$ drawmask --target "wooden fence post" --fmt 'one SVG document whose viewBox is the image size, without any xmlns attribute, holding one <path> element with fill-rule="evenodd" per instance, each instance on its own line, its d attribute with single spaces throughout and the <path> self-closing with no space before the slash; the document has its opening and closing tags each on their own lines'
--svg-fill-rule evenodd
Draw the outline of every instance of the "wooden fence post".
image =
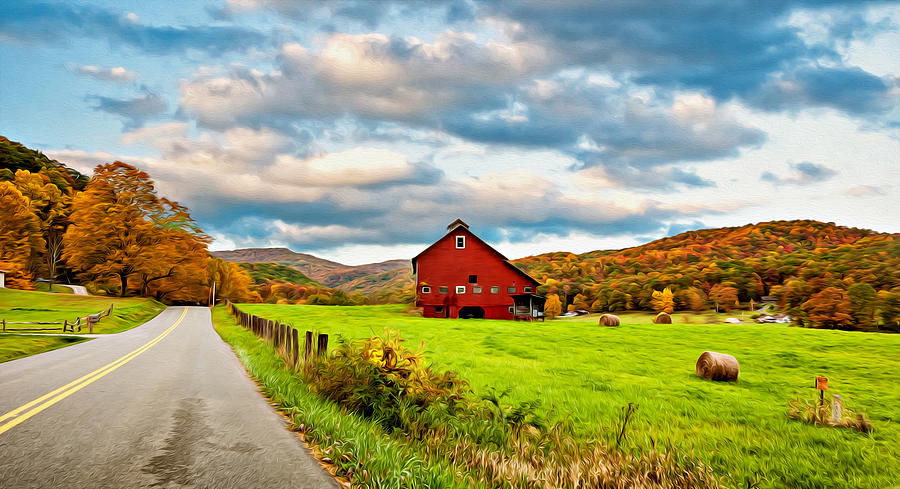
<svg viewBox="0 0 900 489">
<path fill-rule="evenodd" d="M 296 367 L 299 359 L 298 331 L 291 326 L 292 348 L 291 356 L 292 360 L 292 366 Z"/>
<path fill-rule="evenodd" d="M 68 323 L 66 319 L 64 319 L 63 328 L 63 332 L 65 332 L 67 331 Z M 73 327 L 73 331 L 74 333 L 74 329 Z"/>
<path fill-rule="evenodd" d="M 327 351 L 328 339 L 328 335 L 326 334 L 320 333 L 318 336 L 317 352 L 317 356 L 321 357 L 324 356 Z"/>
<path fill-rule="evenodd" d="M 312 351 L 313 334 L 312 331 L 305 331 L 304 361 L 308 362 L 310 358 Z"/>
<path fill-rule="evenodd" d="M 3 319 L 2 320 L 2 330 L 5 334 L 6 330 L 6 322 L 5 318 Z"/>
<path fill-rule="evenodd" d="M 94 323 L 93 319 L 89 314 L 87 321 L 88 321 L 89 329 L 89 333 L 92 334 L 93 334 L 93 327 Z"/>
</svg>

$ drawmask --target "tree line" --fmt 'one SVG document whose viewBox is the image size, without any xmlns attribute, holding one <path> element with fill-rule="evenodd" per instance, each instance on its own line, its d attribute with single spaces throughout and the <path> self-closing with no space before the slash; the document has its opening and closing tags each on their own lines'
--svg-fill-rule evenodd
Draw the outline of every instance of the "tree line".
<svg viewBox="0 0 900 489">
<path fill-rule="evenodd" d="M 800 325 L 821 328 L 900 331 L 900 242 L 895 235 L 813 221 L 776 221 L 738 227 L 693 231 L 625 250 L 598 251 L 577 255 L 569 253 L 551 253 L 515 260 L 515 264 L 540 281 L 539 293 L 558 296 L 561 310 L 582 309 L 597 312 L 612 312 L 630 310 L 702 311 L 711 309 L 728 311 L 734 308 L 759 304 L 763 297 L 769 296 Z"/>
</svg>

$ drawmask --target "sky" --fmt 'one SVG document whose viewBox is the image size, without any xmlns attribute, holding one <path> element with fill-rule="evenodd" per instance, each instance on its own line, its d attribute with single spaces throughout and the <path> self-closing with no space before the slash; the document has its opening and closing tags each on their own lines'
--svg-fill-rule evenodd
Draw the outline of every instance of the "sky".
<svg viewBox="0 0 900 489">
<path fill-rule="evenodd" d="M 0 134 L 89 174 L 95 165 L 120 160 L 149 172 L 160 194 L 184 204 L 213 240 L 211 250 L 282 246 L 352 265 L 413 256 L 445 233 L 445 226 L 458 217 L 510 259 L 545 252 L 626 248 L 687 230 L 787 219 L 812 219 L 887 232 L 900 230 L 900 2 L 776 0 L 666 2 L 657 0 L 561 1 L 512 0 L 226 0 L 215 2 L 100 0 L 55 3 L 11 2 L 0 17 Z"/>
</svg>

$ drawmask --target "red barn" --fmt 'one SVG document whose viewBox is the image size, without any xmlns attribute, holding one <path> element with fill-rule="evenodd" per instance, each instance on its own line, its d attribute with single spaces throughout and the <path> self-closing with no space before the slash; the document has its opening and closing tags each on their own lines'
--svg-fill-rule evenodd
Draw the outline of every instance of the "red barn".
<svg viewBox="0 0 900 489">
<path fill-rule="evenodd" d="M 442 318 L 522 319 L 526 320 L 543 319 L 544 298 L 535 294 L 538 282 L 509 262 L 507 258 L 472 233 L 464 221 L 458 219 L 449 225 L 447 234 L 411 260 L 416 283 L 417 307 L 423 308 L 424 317 Z"/>
</svg>

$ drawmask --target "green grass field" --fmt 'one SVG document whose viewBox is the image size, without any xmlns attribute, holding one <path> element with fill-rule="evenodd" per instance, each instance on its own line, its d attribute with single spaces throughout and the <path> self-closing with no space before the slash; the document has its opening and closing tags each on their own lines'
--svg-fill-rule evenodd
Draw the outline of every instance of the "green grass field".
<svg viewBox="0 0 900 489">
<path fill-rule="evenodd" d="M 0 363 L 10 360 L 52 350 L 88 340 L 89 339 L 70 336 L 45 336 L 23 335 L 0 335 Z"/>
<path fill-rule="evenodd" d="M 623 315 L 623 326 L 617 328 L 597 327 L 595 318 L 574 318 L 529 324 L 504 321 L 425 319 L 403 312 L 403 306 L 307 306 L 240 305 L 247 312 L 332 335 L 332 343 L 337 337 L 356 338 L 382 334 L 386 327 L 399 332 L 414 346 L 424 341 L 426 358 L 442 367 L 459 371 L 477 393 L 507 392 L 507 403 L 539 399 L 551 418 L 571 421 L 584 437 L 609 432 L 622 406 L 630 402 L 638 405 L 637 417 L 628 427 L 628 442 L 633 449 L 649 449 L 653 444 L 676 447 L 680 453 L 701 459 L 742 488 L 761 477 L 760 487 L 834 488 L 894 488 L 900 477 L 900 392 L 895 375 L 900 365 L 900 335 L 814 330 L 768 325 L 683 324 L 677 314 L 673 325 L 651 325 L 649 314 Z M 870 435 L 849 430 L 808 425 L 787 419 L 787 402 L 798 397 L 813 399 L 817 392 L 812 387 L 815 375 L 828 376 L 831 394 L 842 394 L 846 408 L 867 413 L 876 430 Z M 705 349 L 732 354 L 741 362 L 741 374 L 738 383 L 712 383 L 694 375 L 694 363 Z"/>
<path fill-rule="evenodd" d="M 95 314 L 114 305 L 112 316 L 105 317 L 94 326 L 94 333 L 115 333 L 130 329 L 147 321 L 163 310 L 166 306 L 154 300 L 145 298 L 115 298 L 16 290 L 2 288 L 0 292 L 0 318 L 10 322 L 60 322 L 64 320 L 73 321 L 88 314 Z M 72 344 L 61 338 L 41 340 L 37 337 L 29 338 L 26 333 L 0 335 L 0 349 L 3 361 L 34 354 Z M 8 324 L 8 328 L 36 328 L 57 326 L 28 325 Z M 43 333 L 63 333 L 60 331 L 35 331 Z M 88 333 L 86 326 L 80 333 Z"/>
<path fill-rule="evenodd" d="M 43 282 L 39 282 L 35 284 L 35 290 L 42 292 L 50 292 L 68 294 L 73 294 L 72 289 L 58 284 L 53 284 L 52 287 L 49 283 Z"/>
<path fill-rule="evenodd" d="M 71 322 L 77 318 L 105 310 L 114 305 L 113 314 L 102 319 L 94 328 L 94 333 L 112 333 L 121 332 L 143 323 L 153 317 L 166 307 L 162 304 L 149 298 L 117 298 L 93 296 L 86 296 L 6 289 L 0 289 L 0 320 L 29 322 L 34 321 L 61 322 L 65 319 Z M 31 325 L 14 325 L 18 328 L 27 328 Z"/>
</svg>

